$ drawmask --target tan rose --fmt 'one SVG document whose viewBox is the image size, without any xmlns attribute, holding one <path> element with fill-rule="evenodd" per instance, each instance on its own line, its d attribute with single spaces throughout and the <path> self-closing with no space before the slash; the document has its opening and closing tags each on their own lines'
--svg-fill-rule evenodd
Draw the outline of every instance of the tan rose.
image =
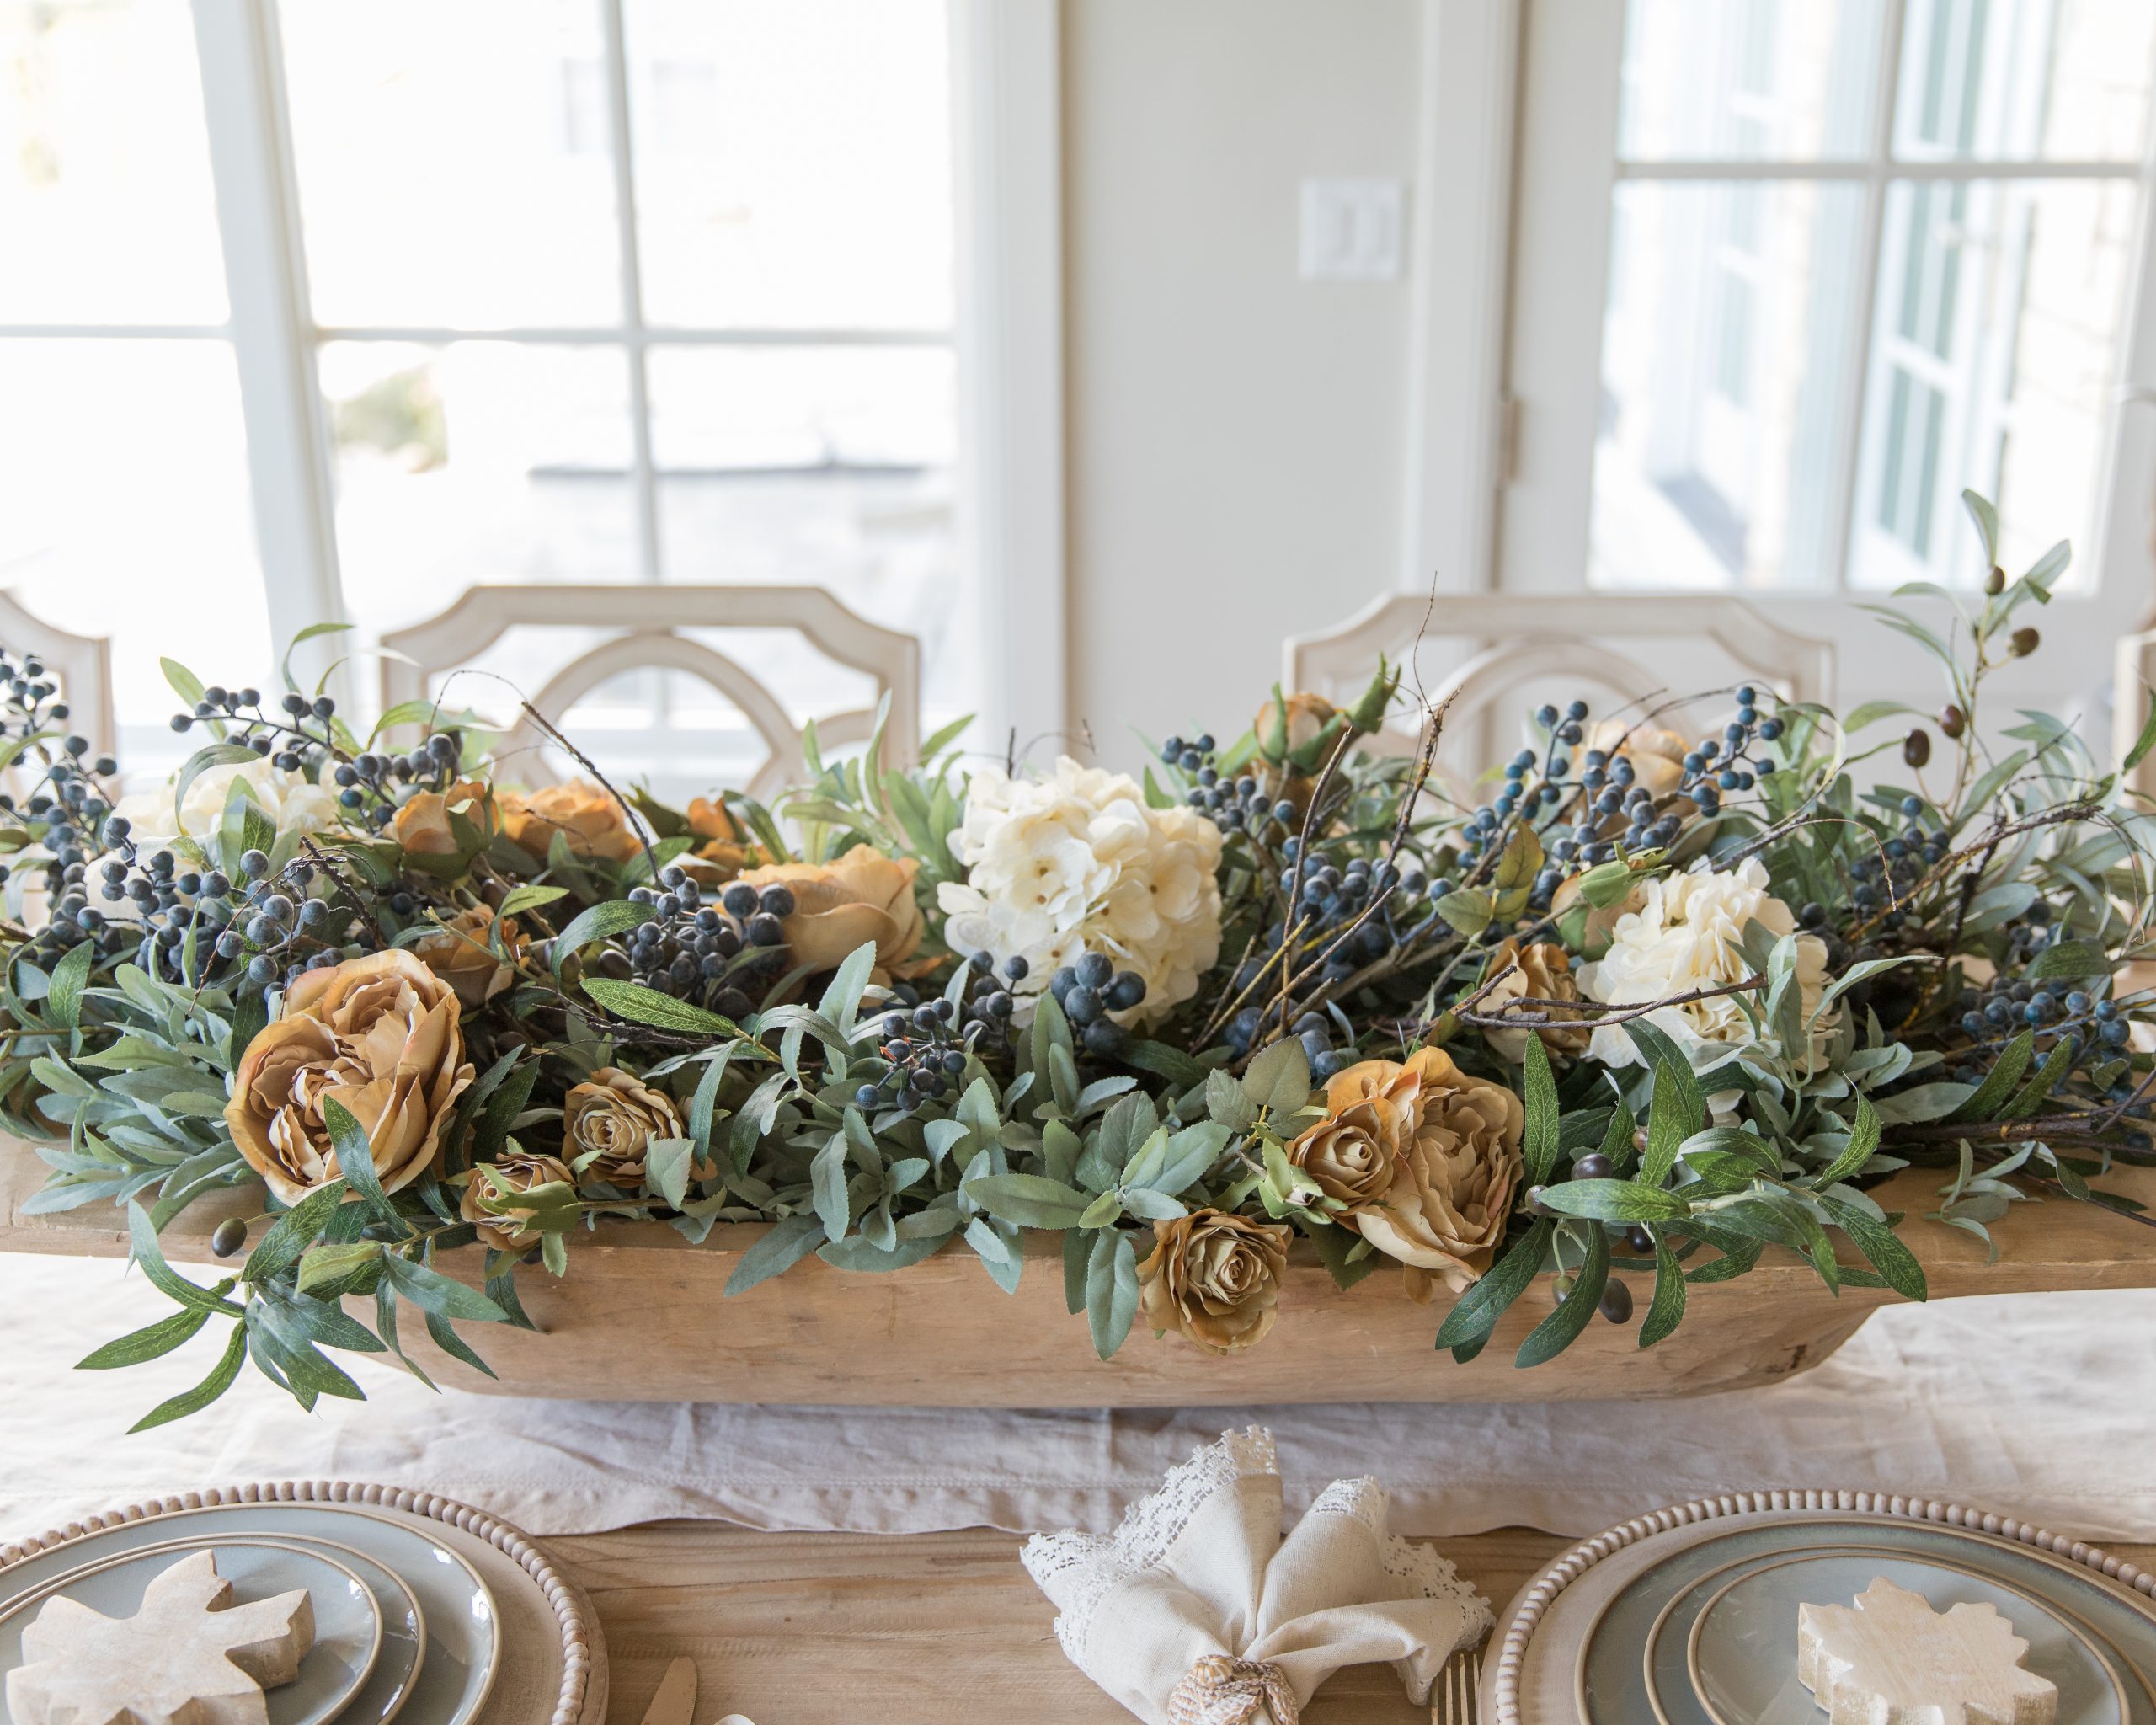
<svg viewBox="0 0 2156 1725">
<path fill-rule="evenodd" d="M 545 859 L 556 833 L 563 834 L 572 854 L 622 863 L 642 852 L 643 839 L 630 825 L 618 801 L 602 787 L 588 780 L 579 779 L 523 795 L 510 791 L 499 793 L 498 802 L 501 829 L 511 841 L 533 857 Z"/>
<path fill-rule="evenodd" d="M 742 873 L 737 879 L 756 888 L 783 884 L 794 895 L 795 910 L 783 920 L 787 947 L 798 962 L 819 970 L 834 969 L 865 941 L 876 943 L 876 965 L 872 979 L 879 982 L 918 975 L 932 966 L 933 960 L 910 961 L 922 940 L 925 923 L 913 889 L 920 863 L 915 857 L 893 859 L 868 846 L 856 846 L 826 865 L 793 863 L 769 865 Z"/>
<path fill-rule="evenodd" d="M 496 958 L 490 943 L 497 916 L 494 908 L 483 904 L 459 911 L 441 926 L 441 931 L 418 940 L 409 948 L 433 973 L 451 985 L 464 1009 L 477 1009 L 510 987 L 515 978 L 515 965 L 527 942 L 513 917 L 501 921 L 501 938 L 507 960 Z"/>
<path fill-rule="evenodd" d="M 700 842 L 695 849 L 678 859 L 701 886 L 708 887 L 729 882 L 744 869 L 756 865 L 762 853 L 723 802 L 700 798 L 691 800 L 685 816 L 691 832 Z"/>
<path fill-rule="evenodd" d="M 304 974 L 287 992 L 283 1015 L 257 1034 L 241 1059 L 224 1115 L 236 1146 L 277 1197 L 290 1205 L 338 1176 L 339 1167 L 323 1117 L 323 1103 L 334 1098 L 367 1130 L 375 1172 L 384 1191 L 394 1193 L 414 1182 L 437 1158 L 442 1133 L 457 1097 L 473 1080 L 474 1068 L 465 1060 L 456 993 L 410 952 L 391 949 Z"/>
<path fill-rule="evenodd" d="M 590 1153 L 594 1160 L 582 1166 L 581 1177 L 631 1190 L 640 1188 L 644 1182 L 647 1149 L 653 1140 L 685 1137 L 684 1120 L 673 1098 L 621 1069 L 606 1066 L 569 1091 L 563 1106 L 564 1152 L 574 1162 Z"/>
<path fill-rule="evenodd" d="M 1155 1250 L 1139 1266 L 1141 1310 L 1156 1335 L 1173 1329 L 1210 1351 L 1230 1354 L 1254 1345 L 1267 1333 L 1277 1318 L 1277 1304 L 1291 1230 L 1283 1225 L 1262 1223 L 1209 1208 L 1155 1224 Z"/>
<path fill-rule="evenodd" d="M 1352 1230 L 1358 1227 L 1357 1214 L 1386 1196 L 1412 1125 L 1416 1079 L 1396 1062 L 1376 1060 L 1357 1063 L 1336 1074 L 1325 1087 L 1326 1117 L 1302 1133 L 1285 1149 L 1289 1162 L 1307 1172 L 1323 1194 L 1348 1207 L 1335 1219 Z"/>
<path fill-rule="evenodd" d="M 1491 1015 L 1504 1013 L 1508 1002 L 1523 999 L 1572 1001 L 1581 999 L 1565 948 L 1553 943 L 1537 943 L 1523 948 L 1516 938 L 1508 937 L 1491 952 L 1486 975 L 1500 977 L 1478 1009 Z M 1547 1053 L 1575 1056 L 1585 1051 L 1593 1033 L 1585 1015 L 1561 1008 L 1524 1007 L 1522 1012 L 1565 1020 L 1537 1030 Z M 1484 1029 L 1485 1039 L 1500 1058 L 1515 1065 L 1525 1061 L 1529 1029 Z"/>
<path fill-rule="evenodd" d="M 459 1210 L 463 1220 L 474 1224 L 483 1241 L 501 1251 L 520 1252 L 538 1242 L 544 1231 L 536 1226 L 539 1206 L 515 1203 L 519 1195 L 551 1185 L 574 1186 L 570 1168 L 558 1158 L 543 1154 L 513 1153 L 474 1168 L 461 1194 Z"/>
<path fill-rule="evenodd" d="M 1401 1074 L 1412 1079 L 1411 1124 L 1389 1188 L 1382 1200 L 1359 1215 L 1360 1232 L 1379 1250 L 1409 1266 L 1408 1291 L 1420 1300 L 1431 1297 L 1433 1278 L 1461 1292 L 1486 1270 L 1502 1236 L 1520 1173 L 1524 1107 L 1518 1097 L 1502 1085 L 1466 1076 L 1442 1049 L 1424 1047 L 1398 1065 Z"/>
<path fill-rule="evenodd" d="M 422 790 L 413 794 L 398 809 L 390 824 L 390 835 L 405 852 L 418 855 L 457 856 L 462 850 L 449 817 L 452 812 L 475 829 L 482 849 L 499 829 L 494 792 L 484 782 L 469 779 L 457 782 L 445 793 Z"/>
<path fill-rule="evenodd" d="M 1584 739 L 1584 746 L 1611 753 L 1620 752 L 1632 762 L 1636 782 L 1646 787 L 1658 800 L 1676 792 L 1684 776 L 1683 761 L 1694 745 L 1679 734 L 1645 723 L 1630 724 L 1620 719 L 1607 719 L 1594 725 Z"/>
<path fill-rule="evenodd" d="M 1266 701 L 1251 722 L 1260 746 L 1250 766 L 1268 795 L 1291 802 L 1299 812 L 1306 807 L 1331 742 L 1314 750 L 1335 720 L 1334 738 L 1349 721 L 1331 702 L 1315 694 L 1299 692 Z M 1305 764 L 1298 765 L 1293 757 L 1302 755 Z"/>
</svg>

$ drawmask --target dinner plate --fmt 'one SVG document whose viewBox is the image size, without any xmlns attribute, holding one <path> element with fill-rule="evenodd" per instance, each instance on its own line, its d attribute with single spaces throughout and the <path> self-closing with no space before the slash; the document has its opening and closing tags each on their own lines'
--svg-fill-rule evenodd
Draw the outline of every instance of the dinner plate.
<svg viewBox="0 0 2156 1725">
<path fill-rule="evenodd" d="M 1658 1717 L 1672 1725 L 1812 1725 L 1818 1706 L 1796 1674 L 1798 1610 L 1802 1603 L 1848 1605 L 1877 1578 L 1921 1595 L 1941 1612 L 1961 1602 L 1991 1605 L 2029 1645 L 2025 1664 L 2059 1690 L 2055 1725 L 2127 1725 L 2127 1696 L 2114 1659 L 2090 1633 L 2036 1595 L 1961 1565 L 1900 1555 L 1888 1548 L 1833 1547 L 1804 1555 L 1753 1557 L 1710 1572 L 1674 1599 L 1651 1632 L 1644 1658 L 1648 1698 Z"/>
<path fill-rule="evenodd" d="M 2156 1725 L 2156 1706 L 2146 1680 L 2156 1669 L 2156 1621 L 2130 1605 L 2090 1572 L 2014 1543 L 1930 1524 L 1828 1516 L 1723 1532 L 1708 1531 L 1625 1583 L 1588 1627 L 1577 1658 L 1581 1712 L 1598 1725 L 1655 1717 L 1671 1725 L 1755 1725 L 1734 1712 L 1717 1718 L 1687 1659 L 1691 1629 L 1711 1598 L 1745 1566 L 1755 1569 L 1805 1551 L 1863 1548 L 1853 1567 L 1897 1561 L 1914 1564 L 1899 1582 L 1945 1605 L 1956 1597 L 1990 1598 L 2026 1639 L 2036 1639 L 2023 1619 L 2041 1612 L 2089 1643 L 2074 1675 L 2076 1695 L 2113 1670 L 2124 1692 L 2110 1714 L 2092 1714 L 2089 1723 L 2117 1719 L 2127 1725 Z M 1785 1594 L 1786 1637 L 1779 1648 L 1764 1637 L 1748 1655 L 1774 1680 L 1769 1692 L 1795 1683 L 1796 1603 L 1813 1594 L 1792 1590 Z M 1827 1603 L 1862 1590 L 1869 1574 L 1844 1587 L 1846 1572 L 1800 1571 L 1830 1588 L 1814 1600 Z M 1716 1641 L 1725 1694 L 1741 1687 L 1730 1677 L 1738 1656 Z M 1999 1589 L 1998 1593 L 1951 1592 L 1956 1586 Z"/>
<path fill-rule="evenodd" d="M 416 1519 L 337 1503 L 270 1501 L 182 1509 L 108 1527 L 30 1556 L 0 1577 L 13 1594 L 36 1587 L 85 1561 L 183 1538 L 263 1538 L 347 1546 L 391 1573 L 416 1596 L 426 1640 L 416 1680 L 398 1706 L 413 1725 L 470 1725 L 490 1693 L 500 1659 L 500 1621 L 494 1595 L 473 1567 Z"/>
<path fill-rule="evenodd" d="M 316 1636 L 293 1680 L 264 1691 L 270 1725 L 324 1725 L 339 1717 L 367 1683 L 377 1663 L 383 1637 L 383 1618 L 371 1588 L 354 1570 L 324 1551 L 269 1539 L 231 1534 L 91 1555 L 34 1586 L 16 1591 L 0 1610 L 0 1669 L 12 1670 L 23 1664 L 22 1635 L 49 1601 L 64 1596 L 112 1618 L 137 1613 L 151 1582 L 191 1551 L 211 1551 L 220 1576 L 232 1585 L 236 1603 L 251 1603 L 301 1589 L 309 1594 Z"/>
<path fill-rule="evenodd" d="M 1484 1683 L 1484 1715 L 1492 1725 L 1815 1725 L 1819 1712 L 1795 1678 L 1798 1602 L 1845 1602 L 1880 1574 L 1945 1605 L 1963 1599 L 1993 1603 L 2031 1645 L 2031 1665 L 2062 1684 L 2061 1725 L 2156 1725 L 2156 1605 L 2134 1588 L 2137 1573 L 2090 1549 L 2012 1521 L 1914 1500 L 1824 1493 L 1730 1497 L 1662 1511 L 1582 1544 L 1523 1588 L 1503 1614 Z"/>
<path fill-rule="evenodd" d="M 318 1538 L 294 1536 L 261 1542 L 325 1553 L 355 1573 L 369 1587 L 381 1615 L 382 1629 L 380 1654 L 370 1675 L 337 1717 L 337 1725 L 389 1725 L 411 1698 L 419 1682 L 426 1648 L 426 1626 L 418 1596 L 392 1570 L 350 1546 Z M 216 1535 L 197 1535 L 136 1548 L 138 1552 L 180 1552 L 216 1546 Z"/>
</svg>

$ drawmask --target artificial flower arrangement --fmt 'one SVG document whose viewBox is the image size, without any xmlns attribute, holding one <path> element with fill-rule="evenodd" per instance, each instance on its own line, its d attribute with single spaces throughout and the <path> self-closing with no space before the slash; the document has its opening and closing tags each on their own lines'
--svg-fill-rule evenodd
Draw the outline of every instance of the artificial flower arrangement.
<svg viewBox="0 0 2156 1725">
<path fill-rule="evenodd" d="M 599 775 L 525 794 L 489 763 L 490 736 L 472 717 L 410 702 L 355 736 L 326 696 L 208 686 L 168 662 L 200 750 L 154 795 L 117 797 L 114 761 L 91 759 L 35 658 L 4 664 L 12 918 L 0 932 L 0 1112 L 51 1170 L 32 1208 L 125 1205 L 136 1263 L 177 1310 L 83 1362 L 107 1368 L 164 1354 L 215 1324 L 227 1345 L 209 1379 L 148 1414 L 147 1426 L 205 1406 L 249 1361 L 303 1402 L 360 1393 L 334 1352 L 403 1353 L 401 1322 L 483 1370 L 462 1322 L 526 1323 L 518 1277 L 568 1274 L 585 1231 L 658 1218 L 700 1242 L 718 1221 L 770 1224 L 728 1283 L 739 1293 L 813 1255 L 851 1272 L 898 1271 L 941 1249 L 974 1253 L 990 1282 L 1016 1288 L 1025 1229 L 1059 1232 L 1068 1303 L 1106 1359 L 1136 1323 L 1228 1354 L 1266 1338 L 1291 1245 L 1306 1241 L 1342 1285 L 1384 1273 L 1461 1359 L 1545 1271 L 1556 1300 L 1518 1352 L 1523 1365 L 1555 1357 L 1593 1320 L 1633 1321 L 1621 1266 L 1654 1273 L 1642 1347 L 1678 1325 L 1689 1284 L 1741 1276 L 1771 1250 L 1801 1253 L 1825 1282 L 1925 1294 L 1920 1267 L 1866 1187 L 1913 1162 L 1942 1171 L 1936 1221 L 1981 1233 L 2014 1200 L 2046 1195 L 2137 1208 L 2089 1183 L 2150 1152 L 2151 1062 L 2132 1033 L 2156 1012 L 2122 976 L 2148 937 L 2148 821 L 2066 726 L 2033 714 L 1998 734 L 1979 727 L 1986 678 L 2039 641 L 2026 619 L 2066 567 L 2063 546 L 2014 581 L 1994 567 L 1973 607 L 1932 586 L 1945 629 L 1881 612 L 1939 659 L 1948 697 L 1935 716 L 1880 705 L 1847 716 L 1740 686 L 1716 735 L 1675 736 L 1650 713 L 1542 708 L 1518 754 L 1459 799 L 1433 773 L 1444 711 L 1426 707 L 1413 754 L 1366 746 L 1405 700 L 1385 667 L 1353 708 L 1278 688 L 1239 740 L 1170 739 L 1139 780 L 1075 763 L 964 765 L 953 727 L 905 769 L 808 755 L 812 779 L 765 806 L 728 794 L 675 809 Z M 200 1194 L 238 1186 L 260 1201 L 213 1237 L 232 1273 L 204 1284 L 166 1263 L 157 1231 Z M 442 1273 L 439 1253 L 483 1246 L 482 1286 Z"/>
</svg>

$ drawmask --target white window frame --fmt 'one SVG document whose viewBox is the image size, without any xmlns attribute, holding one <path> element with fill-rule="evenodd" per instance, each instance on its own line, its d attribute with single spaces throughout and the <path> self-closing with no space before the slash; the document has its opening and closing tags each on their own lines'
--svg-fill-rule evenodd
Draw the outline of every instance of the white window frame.
<svg viewBox="0 0 2156 1725">
<path fill-rule="evenodd" d="M 1618 0 L 1424 0 L 1425 29 L 1401 585 L 1405 590 L 1577 594 L 1587 587 L 1596 402 L 1617 139 L 1624 5 Z M 2045 628 L 2056 639 L 2110 641 L 2148 616 L 2146 573 L 2155 445 L 2156 340 L 2156 153 L 2139 164 L 2143 191 L 2136 277 L 2130 286 L 2091 544 L 2076 544 L 2076 560 L 2095 576 L 2053 606 Z M 1903 159 L 1883 168 L 1870 161 L 1824 165 L 1821 176 L 1857 179 L 1882 204 L 1889 180 L 2066 179 L 2117 173 L 2116 165 L 1987 161 L 1929 163 Z M 1824 594 L 1746 591 L 1746 601 L 1800 634 L 1848 635 L 1850 600 L 1881 595 L 1838 589 Z M 1534 135 L 1535 80 L 1570 97 L 1565 147 Z M 1641 178 L 1770 179 L 1786 170 L 1683 163 L 1626 170 Z M 1846 558 L 1858 463 L 1852 450 L 1835 505 L 1837 566 Z M 1853 366 L 1860 376 L 1870 365 L 1877 259 L 1872 257 Z M 1887 672 L 1844 643 L 1842 696 Z M 1880 68 L 1879 124 L 1889 125 L 1899 66 Z M 1870 232 L 1880 232 L 1884 209 L 1868 212 Z"/>
<path fill-rule="evenodd" d="M 946 331 L 653 328 L 643 318 L 622 0 L 598 0 L 621 264 L 619 322 L 585 328 L 321 326 L 312 314 L 274 0 L 191 0 L 229 302 L 226 323 L 172 327 L 0 326 L 0 335 L 189 336 L 227 342 L 236 355 L 256 530 L 272 638 L 280 644 L 312 623 L 343 620 L 329 427 L 317 371 L 322 344 L 347 339 L 438 344 L 467 339 L 613 348 L 627 354 L 638 580 L 659 581 L 662 559 L 646 360 L 654 344 L 946 346 L 955 351 L 959 393 L 958 538 L 961 578 L 982 619 L 984 698 L 978 748 L 1061 730 L 1065 712 L 1059 0 L 950 0 L 955 213 L 955 327 Z M 317 670 L 340 654 L 332 640 L 302 645 L 295 663 Z M 347 669 L 337 674 L 343 698 L 366 709 L 372 691 Z"/>
</svg>

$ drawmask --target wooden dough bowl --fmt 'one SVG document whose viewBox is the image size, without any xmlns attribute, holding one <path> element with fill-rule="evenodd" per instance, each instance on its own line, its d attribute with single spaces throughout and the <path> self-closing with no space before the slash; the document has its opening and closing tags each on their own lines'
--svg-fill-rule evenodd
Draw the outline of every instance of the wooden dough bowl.
<svg viewBox="0 0 2156 1725">
<path fill-rule="evenodd" d="M 1224 1359 L 1139 1327 L 1111 1362 L 1095 1359 L 1086 1322 L 1066 1312 L 1059 1239 L 1028 1235 L 1027 1267 L 1017 1294 L 1006 1296 L 963 1246 L 894 1274 L 846 1274 L 812 1258 L 737 1298 L 723 1297 L 725 1281 L 760 1227 L 720 1227 L 699 1247 L 661 1223 L 606 1223 L 573 1241 L 567 1278 L 522 1272 L 519 1288 L 541 1334 L 490 1324 L 464 1327 L 498 1381 L 435 1354 L 423 1362 L 441 1381 L 481 1391 L 556 1397 L 822 1404 L 1014 1407 L 1179 1406 L 1355 1402 L 1469 1402 L 1678 1397 L 1769 1384 L 1817 1365 L 1892 1294 L 1856 1287 L 1830 1295 L 1808 1264 L 1779 1249 L 1744 1277 L 1692 1288 L 1683 1327 L 1649 1350 L 1637 1347 L 1637 1318 L 1620 1327 L 1598 1319 L 1554 1363 L 1524 1371 L 1512 1363 L 1521 1340 L 1550 1308 L 1546 1278 L 1514 1303 L 1484 1353 L 1464 1366 L 1432 1347 L 1445 1306 L 1415 1306 L 1385 1271 L 1342 1293 L 1305 1245 L 1292 1253 L 1277 1327 L 1254 1350 Z M 1875 1191 L 1886 1209 L 1910 1212 L 1901 1233 L 1924 1265 L 1932 1297 L 2156 1286 L 2156 1232 L 2132 1219 L 2059 1198 L 2018 1205 L 1993 1229 L 1999 1259 L 1988 1267 L 1982 1242 L 1924 1220 L 1943 1176 L 1906 1169 Z M 81 1256 L 125 1256 L 127 1235 L 119 1211 L 103 1204 L 45 1217 L 21 1213 L 45 1167 L 27 1146 L 0 1140 L 0 1249 Z M 177 1263 L 211 1263 L 207 1239 L 220 1218 L 259 1209 L 259 1193 L 219 1194 L 193 1205 L 164 1235 L 166 1253 Z M 2104 1184 L 2156 1207 L 2156 1169 L 2121 1169 Z M 482 1254 L 474 1247 L 443 1256 L 440 1267 L 477 1284 Z M 1628 1273 L 1637 1313 L 1646 1310 L 1652 1273 Z M 143 1322 L 163 1315 L 164 1301 L 145 1287 Z"/>
</svg>

